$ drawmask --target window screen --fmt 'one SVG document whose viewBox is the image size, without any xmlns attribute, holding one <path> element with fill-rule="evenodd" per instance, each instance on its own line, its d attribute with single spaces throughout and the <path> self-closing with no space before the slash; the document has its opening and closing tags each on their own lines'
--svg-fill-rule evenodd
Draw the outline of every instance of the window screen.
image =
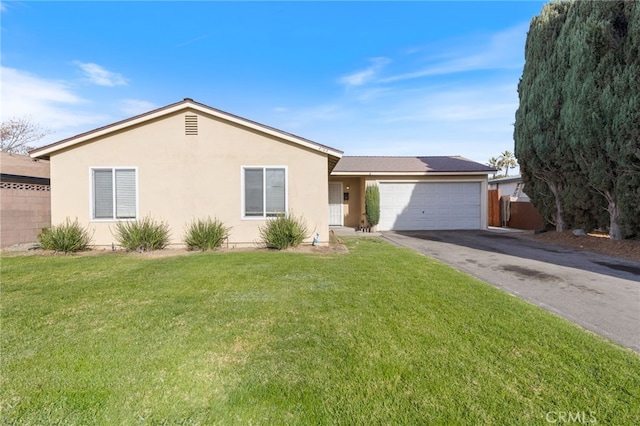
<svg viewBox="0 0 640 426">
<path fill-rule="evenodd" d="M 248 217 L 271 217 L 286 213 L 286 170 L 283 168 L 255 168 L 244 168 L 244 215 Z"/>
<path fill-rule="evenodd" d="M 94 175 L 94 218 L 98 219 L 107 218 L 113 218 L 113 186 L 112 169 L 106 170 L 94 170 L 93 177 Z"/>
<path fill-rule="evenodd" d="M 93 219 L 130 219 L 136 217 L 136 202 L 137 198 L 136 189 L 136 169 L 93 169 Z"/>
<path fill-rule="evenodd" d="M 285 169 L 266 169 L 265 173 L 266 191 L 266 216 L 276 216 L 285 213 Z"/>
<path fill-rule="evenodd" d="M 135 218 L 136 214 L 136 193 L 135 170 L 131 169 L 123 169 L 119 170 L 115 170 L 115 186 L 116 190 L 115 194 L 116 206 L 116 218 Z"/>
<path fill-rule="evenodd" d="M 264 205 L 263 201 L 264 197 L 263 180 L 263 168 L 249 168 L 245 170 L 245 216 L 257 216 L 259 217 L 264 216 Z"/>
</svg>

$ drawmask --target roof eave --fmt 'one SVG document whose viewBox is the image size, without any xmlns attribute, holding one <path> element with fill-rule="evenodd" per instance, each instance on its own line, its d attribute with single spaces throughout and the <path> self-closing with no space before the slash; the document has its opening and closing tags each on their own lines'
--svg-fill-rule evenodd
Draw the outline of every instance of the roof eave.
<svg viewBox="0 0 640 426">
<path fill-rule="evenodd" d="M 31 151 L 28 154 L 33 158 L 47 158 L 53 153 L 96 138 L 133 126 L 137 125 L 156 118 L 165 115 L 188 108 L 189 102 L 182 101 L 159 109 L 127 119 L 87 132 L 77 135 Z"/>
<path fill-rule="evenodd" d="M 186 109 L 192 109 L 257 131 L 272 136 L 321 152 L 339 159 L 343 156 L 343 152 L 270 127 L 212 108 L 189 99 L 185 100 L 159 109 L 88 132 L 30 151 L 29 155 L 33 158 L 49 158 L 53 153 L 96 138 L 167 115 Z"/>
<path fill-rule="evenodd" d="M 330 174 L 333 176 L 449 176 L 454 175 L 458 176 L 462 175 L 473 176 L 486 176 L 493 172 L 489 171 L 470 171 L 464 172 L 460 171 L 418 172 L 405 172 L 401 171 L 387 172 L 380 172 L 372 171 L 368 172 L 358 171 L 341 171 L 335 172 L 335 171 Z"/>
</svg>

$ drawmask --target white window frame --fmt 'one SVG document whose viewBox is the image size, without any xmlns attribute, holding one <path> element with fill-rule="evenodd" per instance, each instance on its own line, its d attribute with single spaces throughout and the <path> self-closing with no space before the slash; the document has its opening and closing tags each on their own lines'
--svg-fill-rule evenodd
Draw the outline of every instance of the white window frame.
<svg viewBox="0 0 640 426">
<path fill-rule="evenodd" d="M 245 166 L 241 166 L 241 218 L 244 220 L 264 220 L 273 217 L 266 215 L 266 194 L 265 175 L 267 169 L 280 169 L 284 170 L 284 182 L 285 186 L 284 193 L 284 213 L 288 212 L 288 192 L 289 188 L 288 181 L 288 167 L 281 165 L 257 165 L 253 166 L 247 165 Z M 245 169 L 262 169 L 263 173 L 263 216 L 247 216 L 245 213 Z"/>
<path fill-rule="evenodd" d="M 139 185 L 138 168 L 133 166 L 93 166 L 89 168 L 89 187 L 90 195 L 89 216 L 91 222 L 107 222 L 130 221 L 136 221 L 139 217 Z M 116 190 L 112 191 L 113 203 L 113 213 L 111 218 L 95 218 L 95 194 L 94 171 L 98 170 L 111 170 L 112 174 L 112 188 L 116 188 L 116 184 L 115 182 L 117 170 L 133 170 L 135 177 L 135 218 L 116 218 L 116 212 L 117 208 L 116 201 Z"/>
</svg>

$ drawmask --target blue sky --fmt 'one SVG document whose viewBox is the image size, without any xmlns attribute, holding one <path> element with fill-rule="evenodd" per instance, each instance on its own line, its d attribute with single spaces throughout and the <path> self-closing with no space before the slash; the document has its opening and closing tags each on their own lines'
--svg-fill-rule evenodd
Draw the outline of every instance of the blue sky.
<svg viewBox="0 0 640 426">
<path fill-rule="evenodd" d="M 513 150 L 512 126 L 518 103 L 517 86 L 524 62 L 524 44 L 530 20 L 540 12 L 544 1 L 407 2 L 56 2 L 2 1 L 1 10 L 2 119 L 25 116 L 54 132 L 41 141 L 40 146 L 190 97 L 202 103 L 343 150 L 346 155 L 461 155 L 483 163 L 505 150 Z"/>
</svg>

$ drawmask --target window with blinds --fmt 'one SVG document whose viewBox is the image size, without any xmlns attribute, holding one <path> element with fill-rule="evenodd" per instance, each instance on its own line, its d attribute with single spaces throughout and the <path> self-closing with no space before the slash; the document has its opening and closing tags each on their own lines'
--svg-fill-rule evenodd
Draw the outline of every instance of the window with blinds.
<svg viewBox="0 0 640 426">
<path fill-rule="evenodd" d="M 285 205 L 285 169 L 273 169 L 265 169 L 265 209 L 267 217 L 272 217 L 280 215 L 286 212 Z"/>
<path fill-rule="evenodd" d="M 92 170 L 93 183 L 92 181 L 93 219 L 135 219 L 137 215 L 136 169 L 130 168 L 101 168 Z"/>
<path fill-rule="evenodd" d="M 281 215 L 286 212 L 286 169 L 282 167 L 247 167 L 243 169 L 244 192 L 243 196 L 244 204 L 244 216 L 249 217 L 273 217 Z"/>
</svg>

